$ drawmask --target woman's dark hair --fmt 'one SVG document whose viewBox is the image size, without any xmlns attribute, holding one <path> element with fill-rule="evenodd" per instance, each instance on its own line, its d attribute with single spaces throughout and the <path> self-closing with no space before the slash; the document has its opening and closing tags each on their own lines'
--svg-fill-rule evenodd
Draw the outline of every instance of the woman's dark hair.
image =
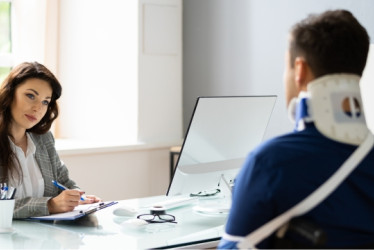
<svg viewBox="0 0 374 250">
<path fill-rule="evenodd" d="M 17 160 L 16 156 L 11 147 L 9 139 L 10 133 L 10 126 L 12 118 L 11 113 L 11 105 L 15 96 L 15 91 L 19 85 L 23 84 L 27 79 L 40 79 L 49 83 L 52 89 L 52 96 L 45 115 L 38 124 L 26 131 L 38 134 L 43 134 L 49 131 L 53 121 L 58 117 L 58 106 L 56 100 L 61 96 L 62 88 L 56 77 L 43 65 L 37 62 L 25 62 L 13 68 L 7 77 L 3 82 L 0 88 L 0 169 L 0 180 L 3 182 L 8 179 L 8 175 L 15 177 L 22 177 L 22 172 L 17 163 L 16 165 Z"/>
<path fill-rule="evenodd" d="M 336 10 L 332 11 L 327 11 L 319 15 L 311 15 L 294 26 L 291 31 L 290 52 L 291 63 L 293 63 L 296 57 L 303 56 L 308 63 L 315 77 L 319 77 L 327 74 L 342 73 L 351 73 L 361 76 L 366 63 L 369 46 L 369 37 L 365 29 L 349 11 L 343 10 Z"/>
</svg>

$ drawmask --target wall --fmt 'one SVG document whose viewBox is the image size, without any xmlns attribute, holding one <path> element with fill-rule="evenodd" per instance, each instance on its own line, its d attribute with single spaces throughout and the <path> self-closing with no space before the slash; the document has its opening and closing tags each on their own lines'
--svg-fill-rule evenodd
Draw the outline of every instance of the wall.
<svg viewBox="0 0 374 250">
<path fill-rule="evenodd" d="M 138 140 L 145 142 L 163 142 L 173 140 L 181 140 L 182 136 L 182 0 L 139 0 L 139 52 L 138 57 L 139 61 L 138 102 Z"/>
<path fill-rule="evenodd" d="M 138 145 L 140 146 L 133 146 L 89 149 L 83 150 L 59 150 L 60 159 L 65 163 L 69 170 L 70 178 L 74 180 L 88 194 L 94 194 L 105 200 L 118 200 L 151 196 L 156 195 L 165 195 L 169 184 L 169 145 L 153 146 Z"/>
<path fill-rule="evenodd" d="M 304 18 L 310 13 L 317 13 L 328 9 L 345 8 L 351 11 L 366 28 L 373 41 L 374 37 L 374 16 L 371 12 L 374 8 L 374 1 L 368 0 L 264 0 L 189 0 L 184 2 L 184 13 L 183 28 L 184 32 L 183 63 L 183 94 L 184 128 L 186 130 L 194 105 L 197 96 L 212 95 L 278 95 L 277 103 L 267 131 L 266 138 L 291 130 L 292 126 L 287 117 L 282 81 L 283 77 L 284 56 L 288 31 L 293 24 Z"/>
</svg>

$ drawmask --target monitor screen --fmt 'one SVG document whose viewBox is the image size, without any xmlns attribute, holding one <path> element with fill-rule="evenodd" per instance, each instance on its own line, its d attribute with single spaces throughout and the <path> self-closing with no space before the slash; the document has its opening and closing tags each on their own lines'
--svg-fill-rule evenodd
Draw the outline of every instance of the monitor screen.
<svg viewBox="0 0 374 250">
<path fill-rule="evenodd" d="M 232 181 L 236 176 L 248 153 L 257 145 L 262 141 L 276 100 L 276 96 L 241 96 L 221 97 L 198 97 L 195 107 L 181 150 L 176 166 L 173 177 L 168 190 L 167 195 L 187 195 L 219 189 L 218 185 L 222 185 L 222 177 L 228 181 Z"/>
</svg>

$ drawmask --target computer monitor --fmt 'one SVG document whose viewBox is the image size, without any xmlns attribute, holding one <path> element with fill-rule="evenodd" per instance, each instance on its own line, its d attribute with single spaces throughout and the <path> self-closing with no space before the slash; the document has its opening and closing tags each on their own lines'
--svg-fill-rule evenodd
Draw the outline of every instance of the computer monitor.
<svg viewBox="0 0 374 250">
<path fill-rule="evenodd" d="M 233 181 L 242 165 L 246 157 L 251 150 L 262 141 L 276 100 L 276 96 L 218 96 L 214 97 L 199 97 L 196 102 L 194 110 L 181 150 L 176 166 L 173 177 L 167 192 L 167 196 L 199 194 L 201 192 L 213 192 L 218 189 L 224 189 L 223 182 L 225 179 L 227 184 Z"/>
</svg>

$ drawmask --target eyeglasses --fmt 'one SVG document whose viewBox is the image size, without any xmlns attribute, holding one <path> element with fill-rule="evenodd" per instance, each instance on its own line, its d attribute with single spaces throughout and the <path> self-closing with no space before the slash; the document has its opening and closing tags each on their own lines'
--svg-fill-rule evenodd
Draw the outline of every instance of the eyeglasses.
<svg viewBox="0 0 374 250">
<path fill-rule="evenodd" d="M 173 223 L 177 223 L 174 216 L 169 214 L 158 214 L 154 213 L 156 214 L 142 214 L 137 216 L 138 219 L 141 219 L 146 221 L 150 223 L 164 223 L 168 222 Z"/>
<path fill-rule="evenodd" d="M 191 193 L 190 196 L 193 197 L 202 197 L 213 196 L 221 192 L 221 190 L 219 189 L 215 189 L 213 190 L 205 191 L 201 191 L 197 193 Z"/>
</svg>

